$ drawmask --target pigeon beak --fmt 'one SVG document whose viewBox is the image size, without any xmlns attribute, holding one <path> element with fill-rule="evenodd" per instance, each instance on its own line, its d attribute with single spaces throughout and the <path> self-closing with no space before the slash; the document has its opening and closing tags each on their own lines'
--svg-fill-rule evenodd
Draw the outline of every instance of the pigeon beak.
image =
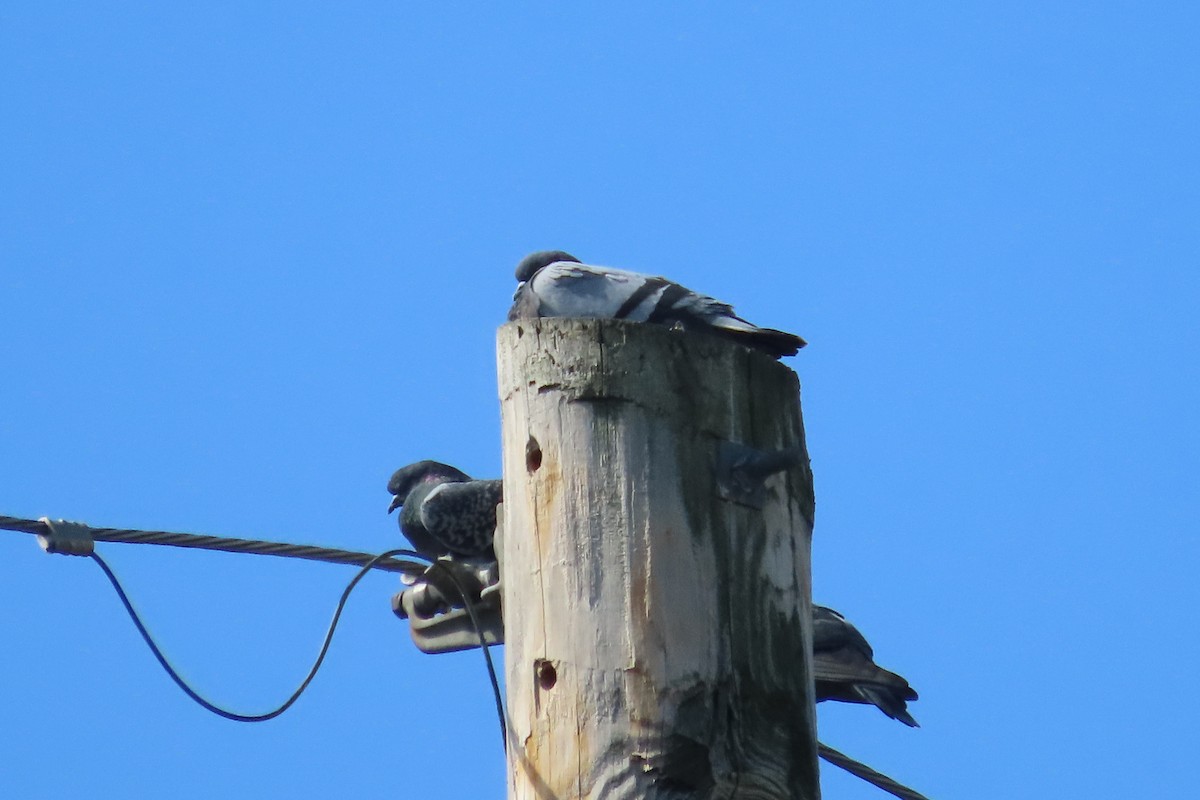
<svg viewBox="0 0 1200 800">
<path fill-rule="evenodd" d="M 398 508 L 403 505 L 404 499 L 402 496 L 397 495 L 394 496 L 392 501 L 388 508 L 388 514 L 390 514 Z"/>
</svg>

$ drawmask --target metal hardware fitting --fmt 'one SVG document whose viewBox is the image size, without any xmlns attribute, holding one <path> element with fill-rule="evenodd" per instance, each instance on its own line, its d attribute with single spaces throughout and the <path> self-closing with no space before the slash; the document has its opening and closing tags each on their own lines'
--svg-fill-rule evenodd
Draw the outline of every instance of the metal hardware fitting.
<svg viewBox="0 0 1200 800">
<path fill-rule="evenodd" d="M 37 534 L 37 540 L 44 552 L 80 556 L 90 556 L 94 551 L 94 541 L 89 526 L 82 523 L 60 520 L 53 520 L 43 517 L 38 520 L 47 526 L 48 532 Z"/>
<path fill-rule="evenodd" d="M 396 594 L 392 599 L 392 610 L 398 617 L 409 620 L 412 641 L 422 652 L 434 654 L 458 651 L 478 647 L 480 636 L 463 604 L 458 587 L 444 572 L 451 569 L 462 587 L 471 597 L 472 605 L 481 627 L 484 640 L 490 645 L 503 643 L 503 623 L 501 609 L 501 586 L 497 562 L 464 562 L 451 559 L 442 559 L 418 578 L 415 585 Z"/>
</svg>

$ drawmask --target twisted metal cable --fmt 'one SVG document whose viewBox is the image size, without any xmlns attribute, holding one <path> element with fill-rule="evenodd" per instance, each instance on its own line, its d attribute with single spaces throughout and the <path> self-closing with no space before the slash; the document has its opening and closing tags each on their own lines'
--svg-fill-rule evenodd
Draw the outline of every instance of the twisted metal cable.
<svg viewBox="0 0 1200 800">
<path fill-rule="evenodd" d="M 418 575 L 424 572 L 426 566 L 417 562 L 389 558 L 379 561 L 373 554 L 322 547 L 268 541 L 161 531 L 134 530 L 111 528 L 94 528 L 89 526 L 88 531 L 95 541 L 148 544 L 293 558 L 363 567 L 372 562 L 372 568 L 390 572 Z M 49 527 L 41 521 L 0 515 L 0 529 L 36 534 L 47 535 L 51 533 Z"/>
<path fill-rule="evenodd" d="M 822 743 L 818 742 L 818 752 L 820 757 L 884 791 L 903 800 L 929 800 L 927 797 L 879 772 Z"/>
</svg>

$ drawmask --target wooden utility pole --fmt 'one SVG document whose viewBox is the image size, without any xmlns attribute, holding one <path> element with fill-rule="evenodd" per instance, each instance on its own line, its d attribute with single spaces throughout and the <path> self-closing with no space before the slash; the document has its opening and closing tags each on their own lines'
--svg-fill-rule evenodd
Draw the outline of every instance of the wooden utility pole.
<svg viewBox="0 0 1200 800">
<path fill-rule="evenodd" d="M 509 800 L 615 800 L 727 798 L 814 800 L 818 797 L 815 718 L 811 672 L 810 549 L 813 497 L 795 373 L 764 355 L 710 336 L 612 320 L 535 319 L 509 323 L 498 334 L 499 387 L 502 404 L 505 496 L 501 548 L 509 726 Z M 723 498 L 730 460 L 745 456 L 747 447 L 765 451 L 789 450 L 792 467 L 769 477 L 758 491 L 738 472 L 747 491 Z"/>
</svg>

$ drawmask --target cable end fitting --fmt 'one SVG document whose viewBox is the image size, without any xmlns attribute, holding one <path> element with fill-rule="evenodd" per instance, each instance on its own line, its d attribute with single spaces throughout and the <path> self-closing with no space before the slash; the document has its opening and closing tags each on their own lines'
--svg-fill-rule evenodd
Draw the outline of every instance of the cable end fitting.
<svg viewBox="0 0 1200 800">
<path fill-rule="evenodd" d="M 47 532 L 37 534 L 38 543 L 45 552 L 67 555 L 90 556 L 94 551 L 94 540 L 91 534 L 91 529 L 86 524 L 62 520 L 51 520 L 43 516 L 39 521 L 46 526 Z"/>
</svg>

